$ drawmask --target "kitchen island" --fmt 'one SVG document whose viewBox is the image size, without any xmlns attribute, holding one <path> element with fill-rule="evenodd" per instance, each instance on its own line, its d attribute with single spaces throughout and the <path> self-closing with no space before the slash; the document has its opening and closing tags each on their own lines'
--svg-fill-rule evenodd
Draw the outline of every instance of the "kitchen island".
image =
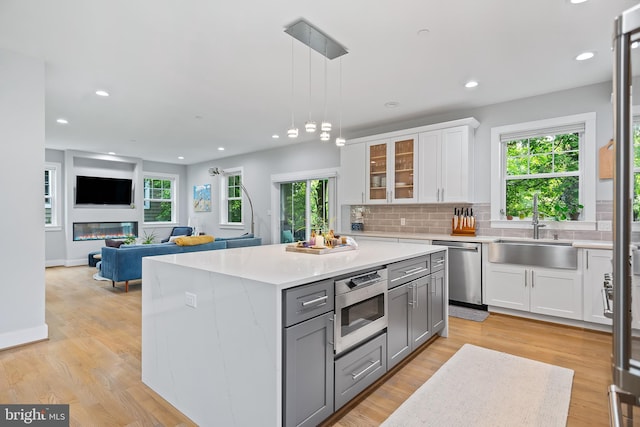
<svg viewBox="0 0 640 427">
<path fill-rule="evenodd" d="M 362 242 L 357 250 L 321 255 L 287 252 L 286 245 L 272 245 L 159 256 L 143 258 L 142 321 L 142 381 L 199 425 L 250 426 L 281 426 L 283 416 L 283 292 L 292 288 L 447 250 L 441 246 L 377 242 Z M 445 325 L 439 335 L 446 336 L 447 331 L 445 306 Z"/>
</svg>

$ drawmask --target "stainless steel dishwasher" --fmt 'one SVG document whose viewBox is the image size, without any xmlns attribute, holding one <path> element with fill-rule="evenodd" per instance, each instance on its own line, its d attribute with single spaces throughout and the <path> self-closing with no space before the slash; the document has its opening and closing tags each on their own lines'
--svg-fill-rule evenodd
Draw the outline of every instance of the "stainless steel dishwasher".
<svg viewBox="0 0 640 427">
<path fill-rule="evenodd" d="M 436 240 L 431 244 L 449 247 L 448 254 L 449 302 L 456 304 L 470 306 L 477 308 L 481 308 L 486 310 L 486 306 L 482 302 L 482 257 L 481 244 L 455 241 L 442 241 Z"/>
</svg>

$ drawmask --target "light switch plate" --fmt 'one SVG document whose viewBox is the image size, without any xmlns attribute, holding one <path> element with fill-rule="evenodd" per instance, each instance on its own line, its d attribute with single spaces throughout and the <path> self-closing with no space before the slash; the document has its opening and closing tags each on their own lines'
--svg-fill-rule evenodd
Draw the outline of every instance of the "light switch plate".
<svg viewBox="0 0 640 427">
<path fill-rule="evenodd" d="M 185 304 L 190 307 L 196 308 L 197 306 L 197 295 L 189 292 L 185 292 Z"/>
</svg>

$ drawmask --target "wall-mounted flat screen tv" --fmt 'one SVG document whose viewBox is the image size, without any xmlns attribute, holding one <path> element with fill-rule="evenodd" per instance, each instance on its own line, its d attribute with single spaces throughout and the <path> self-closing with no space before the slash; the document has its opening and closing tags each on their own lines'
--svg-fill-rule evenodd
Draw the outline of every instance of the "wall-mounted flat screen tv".
<svg viewBox="0 0 640 427">
<path fill-rule="evenodd" d="M 88 204 L 99 205 L 130 205 L 132 200 L 132 179 L 113 178 L 86 176 L 76 176 L 76 188 L 75 201 L 76 205 Z"/>
</svg>

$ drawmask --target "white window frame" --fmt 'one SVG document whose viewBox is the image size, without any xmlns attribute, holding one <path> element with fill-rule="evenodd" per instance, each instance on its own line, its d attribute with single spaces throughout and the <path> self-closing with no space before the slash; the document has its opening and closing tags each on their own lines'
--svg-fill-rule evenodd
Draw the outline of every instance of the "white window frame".
<svg viewBox="0 0 640 427">
<path fill-rule="evenodd" d="M 174 174 L 152 173 L 143 173 L 142 190 L 142 211 L 143 225 L 176 225 L 178 222 L 178 200 L 179 176 Z M 144 221 L 144 208 L 147 201 L 157 201 L 166 202 L 166 199 L 159 199 L 157 200 L 146 197 L 144 183 L 145 179 L 158 180 L 167 180 L 171 181 L 171 192 L 172 216 L 170 221 Z"/>
<path fill-rule="evenodd" d="M 57 231 L 62 229 L 61 224 L 61 203 L 59 195 L 60 191 L 61 164 L 46 162 L 45 164 L 44 171 L 49 171 L 49 189 L 50 193 L 47 197 L 46 193 L 44 198 L 49 197 L 51 201 L 51 224 L 45 224 L 45 231 Z"/>
<path fill-rule="evenodd" d="M 241 204 L 241 222 L 228 222 L 228 204 L 229 200 L 238 199 L 236 198 L 228 198 L 228 177 L 233 176 L 240 176 L 240 181 L 243 186 L 244 184 L 244 172 L 242 167 L 237 167 L 233 168 L 225 168 L 219 176 L 220 211 L 219 215 L 219 224 L 220 228 L 231 229 L 244 229 L 245 225 L 245 217 L 244 213 L 245 203 L 245 191 L 241 188 L 240 196 Z"/>
<path fill-rule="evenodd" d="M 569 126 L 575 124 L 584 124 L 584 133 L 581 139 L 579 154 L 579 171 L 581 203 L 583 204 L 582 221 L 561 221 L 545 220 L 541 221 L 550 229 L 583 230 L 596 230 L 596 112 L 585 113 L 491 128 L 491 228 L 531 228 L 531 221 L 506 220 L 502 210 L 504 206 L 506 195 L 505 175 L 506 171 L 506 160 L 504 145 L 501 141 L 501 134 L 517 133 Z"/>
<path fill-rule="evenodd" d="M 281 198 L 280 191 L 280 185 L 283 183 L 319 179 L 328 179 L 329 205 L 329 228 L 337 230 L 336 214 L 338 208 L 337 203 L 337 187 L 336 180 L 338 173 L 337 169 L 332 168 L 328 169 L 324 169 L 296 172 L 291 173 L 275 174 L 271 176 L 271 242 L 275 243 L 280 242 L 280 202 Z M 311 218 L 306 218 L 307 224 Z M 309 191 L 306 196 L 309 197 Z"/>
</svg>

